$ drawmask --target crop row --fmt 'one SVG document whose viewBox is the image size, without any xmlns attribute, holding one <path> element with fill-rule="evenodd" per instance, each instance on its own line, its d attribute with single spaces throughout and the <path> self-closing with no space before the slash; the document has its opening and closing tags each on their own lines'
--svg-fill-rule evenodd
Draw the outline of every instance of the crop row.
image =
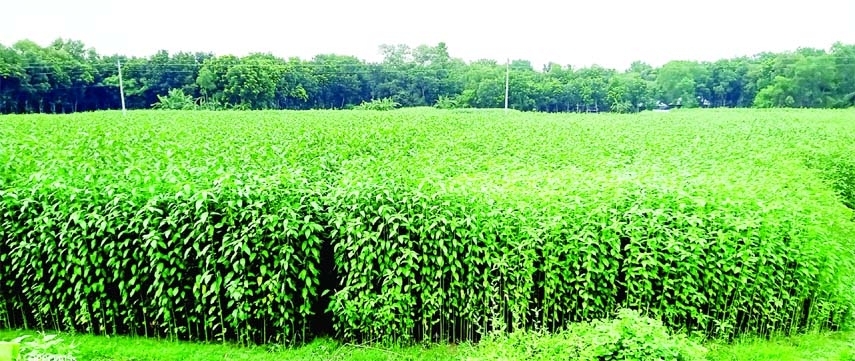
<svg viewBox="0 0 855 361">
<path fill-rule="evenodd" d="M 10 117 L 0 129 L 0 327 L 57 328 L 109 334 L 126 333 L 204 340 L 291 341 L 327 333 L 354 340 L 474 340 L 492 329 L 561 328 L 570 322 L 606 316 L 621 306 L 652 313 L 673 328 L 727 337 L 742 332 L 792 331 L 841 326 L 851 321 L 855 225 L 846 204 L 852 189 L 844 154 L 851 151 L 850 123 L 835 120 L 840 113 L 779 112 L 762 115 L 735 112 L 571 118 L 515 114 L 505 118 L 458 112 L 412 111 L 389 113 L 209 113 L 141 112 L 120 123 L 109 113 L 78 114 L 71 117 Z"/>
<path fill-rule="evenodd" d="M 629 190 L 609 204 L 566 203 L 561 213 L 545 214 L 533 209 L 500 209 L 474 199 L 422 194 L 401 188 L 378 186 L 344 192 L 290 184 L 263 184 L 242 189 L 224 188 L 182 192 L 146 200 L 81 190 L 41 189 L 29 194 L 2 192 L 0 221 L 0 298 L 5 304 L 4 326 L 73 329 L 90 332 L 171 335 L 193 339 L 290 340 L 329 330 L 329 316 L 336 333 L 348 339 L 472 339 L 493 328 L 562 327 L 568 322 L 606 316 L 622 305 L 661 315 L 669 326 L 729 336 L 736 331 L 787 331 L 837 323 L 851 311 L 848 304 L 836 301 L 828 263 L 833 249 L 817 247 L 799 228 L 775 214 L 747 213 L 735 218 L 728 209 L 652 189 Z"/>
</svg>

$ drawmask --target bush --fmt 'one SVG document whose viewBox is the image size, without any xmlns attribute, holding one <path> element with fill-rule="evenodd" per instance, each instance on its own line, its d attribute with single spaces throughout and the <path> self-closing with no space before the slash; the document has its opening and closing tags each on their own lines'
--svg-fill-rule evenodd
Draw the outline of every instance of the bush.
<svg viewBox="0 0 855 361">
<path fill-rule="evenodd" d="M 29 335 L 19 337 L 9 342 L 0 342 L 0 361 L 14 361 L 18 360 L 25 361 L 75 361 L 76 359 L 73 355 L 75 351 L 75 346 L 65 344 L 63 339 L 51 334 L 46 334 L 42 333 L 40 338 L 35 338 Z M 6 360 L 6 356 L 11 356 Z"/>
<path fill-rule="evenodd" d="M 592 323 L 593 327 L 589 332 L 583 333 L 581 338 L 586 341 L 579 355 L 579 359 L 606 360 L 702 360 L 706 351 L 702 346 L 689 340 L 683 335 L 671 335 L 659 320 L 644 317 L 636 311 L 623 309 L 618 312 L 617 318 L 609 321 L 596 321 Z M 585 328 L 579 331 L 584 332 Z"/>
<path fill-rule="evenodd" d="M 704 347 L 683 335 L 670 333 L 660 321 L 643 316 L 638 312 L 627 309 L 620 309 L 615 319 L 602 319 L 570 325 L 567 329 L 552 334 L 541 331 L 520 331 L 509 334 L 494 334 L 482 341 L 474 351 L 470 360 L 590 360 L 596 361 L 639 360 L 679 360 L 684 361 L 703 360 L 707 351 Z"/>
<path fill-rule="evenodd" d="M 360 110 L 389 111 L 397 108 L 401 105 L 396 102 L 391 98 L 387 97 L 388 98 L 377 99 L 373 99 L 367 102 L 363 101 L 360 105 L 355 106 L 353 109 Z"/>
<path fill-rule="evenodd" d="M 457 99 L 453 97 L 443 96 L 439 96 L 434 106 L 435 108 L 440 109 L 456 109 L 461 107 L 461 103 Z"/>
<path fill-rule="evenodd" d="M 227 106 L 212 98 L 199 98 L 199 105 L 198 109 L 203 110 L 219 111 L 222 110 L 227 109 Z"/>
<path fill-rule="evenodd" d="M 174 110 L 195 110 L 197 106 L 196 102 L 191 95 L 186 95 L 182 89 L 171 89 L 166 96 L 156 95 L 159 101 L 151 105 L 155 109 Z"/>
<path fill-rule="evenodd" d="M 621 101 L 623 102 L 618 102 L 612 105 L 610 109 L 610 111 L 618 113 L 630 113 L 634 111 L 635 109 L 631 103 L 627 101 Z"/>
</svg>

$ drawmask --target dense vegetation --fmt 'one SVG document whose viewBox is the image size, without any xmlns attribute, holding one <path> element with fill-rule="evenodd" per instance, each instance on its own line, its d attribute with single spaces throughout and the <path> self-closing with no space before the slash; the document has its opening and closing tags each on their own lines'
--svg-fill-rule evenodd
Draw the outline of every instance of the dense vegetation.
<svg viewBox="0 0 855 361">
<path fill-rule="evenodd" d="M 351 107 L 373 99 L 388 98 L 406 107 L 419 106 L 492 108 L 503 106 L 505 83 L 505 65 L 491 60 L 467 62 L 451 57 L 447 45 L 409 47 L 381 45 L 384 61 L 370 64 L 351 56 L 323 54 L 309 60 L 296 58 L 282 59 L 269 54 L 253 54 L 243 57 L 183 52 L 172 54 L 163 51 L 146 58 L 131 58 L 119 55 L 103 56 L 78 41 L 60 39 L 45 47 L 22 40 L 9 47 L 0 45 L 0 113 L 62 113 L 120 107 L 117 62 L 123 62 L 123 77 L 128 108 L 148 108 L 157 103 L 162 107 L 174 109 L 204 108 L 209 109 L 310 109 Z M 673 61 L 656 68 L 637 61 L 623 72 L 596 66 L 579 69 L 552 63 L 535 70 L 529 61 L 517 60 L 510 63 L 510 108 L 551 112 L 572 111 L 598 111 L 631 112 L 658 107 L 659 103 L 692 107 L 788 107 L 837 108 L 855 105 L 855 45 L 838 44 L 827 50 L 805 48 L 783 53 L 765 53 L 713 62 Z M 160 100 L 171 92 L 168 105 Z"/>
<path fill-rule="evenodd" d="M 855 165 L 845 154 L 855 154 L 855 122 L 850 111 L 686 111 L 632 115 L 564 115 L 462 110 L 403 109 L 394 111 L 220 112 L 138 111 L 123 118 L 118 112 L 5 116 L 0 131 L 0 327 L 74 329 L 97 333 L 129 333 L 198 339 L 293 340 L 330 332 L 346 340 L 476 339 L 491 330 L 560 329 L 572 322 L 608 316 L 622 306 L 654 315 L 672 328 L 727 337 L 743 332 L 785 332 L 841 326 L 853 317 L 853 213 L 846 205 L 846 182 Z"/>
<path fill-rule="evenodd" d="M 715 354 L 684 335 L 672 333 L 660 322 L 641 316 L 636 311 L 620 310 L 613 319 L 574 324 L 558 333 L 533 332 L 497 333 L 488 336 L 477 343 L 427 345 L 373 345 L 369 346 L 344 344 L 330 338 L 318 338 L 300 347 L 283 347 L 279 344 L 252 345 L 248 347 L 237 347 L 229 343 L 191 343 L 133 337 L 92 335 L 71 333 L 62 335 L 47 334 L 36 337 L 26 330 L 0 330 L 0 361 L 16 361 L 15 357 L 3 358 L 10 353 L 18 352 L 24 360 L 96 360 L 100 361 L 129 360 L 139 361 L 150 360 L 196 360 L 200 361 L 228 359 L 251 360 L 303 360 L 312 359 L 354 361 L 409 360 L 452 361 L 464 360 L 475 361 L 524 360 L 557 361 L 575 360 L 583 361 L 618 360 L 668 360 L 699 361 Z M 13 340 L 7 345 L 1 340 Z"/>
</svg>

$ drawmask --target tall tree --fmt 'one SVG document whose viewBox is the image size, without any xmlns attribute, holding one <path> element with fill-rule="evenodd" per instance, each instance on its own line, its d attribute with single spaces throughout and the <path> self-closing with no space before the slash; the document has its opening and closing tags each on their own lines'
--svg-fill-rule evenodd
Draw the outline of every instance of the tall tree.
<svg viewBox="0 0 855 361">
<path fill-rule="evenodd" d="M 594 66 L 580 69 L 577 73 L 576 83 L 580 90 L 581 100 L 588 111 L 608 111 L 608 106 L 607 98 L 608 96 L 608 85 L 611 77 L 615 74 L 614 70 L 608 69 L 595 65 Z"/>
<path fill-rule="evenodd" d="M 8 48 L 0 44 L 0 113 L 18 112 L 17 99 L 18 95 L 22 93 L 24 85 L 28 83 L 28 75 L 25 70 L 24 60 L 20 56 L 18 52 L 11 48 Z"/>
<path fill-rule="evenodd" d="M 696 107 L 709 100 L 711 91 L 706 87 L 709 77 L 709 70 L 705 65 L 692 61 L 671 61 L 662 66 L 657 72 L 657 76 L 656 81 L 659 92 L 659 99 L 669 104 L 678 104 L 688 107 Z"/>
<path fill-rule="evenodd" d="M 120 103 L 116 62 L 121 61 L 126 105 L 130 109 L 148 108 L 161 97 L 174 90 L 202 100 L 211 108 L 274 109 L 345 108 L 369 99 L 390 97 L 404 106 L 442 105 L 492 108 L 504 106 L 505 64 L 491 60 L 465 61 L 452 57 L 446 44 L 409 46 L 403 44 L 379 46 L 384 59 L 377 63 L 367 63 L 355 57 L 336 54 L 323 54 L 307 60 L 296 58 L 284 59 L 268 54 L 253 54 L 242 57 L 197 53 L 160 51 L 148 57 L 103 56 L 79 41 L 60 38 L 43 47 L 25 39 L 10 46 L 0 45 L 0 113 L 41 112 L 57 113 L 118 108 Z M 686 106 L 739 107 L 855 107 L 855 45 L 836 43 L 829 50 L 806 48 L 785 52 L 768 52 L 712 62 L 672 61 L 658 68 L 637 60 L 622 72 L 597 66 L 578 69 L 549 63 L 537 70 L 528 60 L 516 59 L 510 65 L 510 106 L 515 109 L 545 111 L 604 111 L 635 112 L 652 108 L 658 101 Z"/>
<path fill-rule="evenodd" d="M 855 44 L 848 45 L 838 42 L 832 46 L 830 54 L 832 59 L 834 59 L 836 67 L 835 88 L 839 97 L 836 106 L 851 106 L 855 105 Z"/>
<path fill-rule="evenodd" d="M 313 101 L 316 108 L 343 108 L 349 105 L 354 105 L 369 99 L 370 90 L 367 86 L 368 68 L 364 62 L 355 57 L 330 54 L 317 55 L 313 60 L 313 65 L 316 70 L 316 77 L 318 81 L 318 92 Z"/>
</svg>

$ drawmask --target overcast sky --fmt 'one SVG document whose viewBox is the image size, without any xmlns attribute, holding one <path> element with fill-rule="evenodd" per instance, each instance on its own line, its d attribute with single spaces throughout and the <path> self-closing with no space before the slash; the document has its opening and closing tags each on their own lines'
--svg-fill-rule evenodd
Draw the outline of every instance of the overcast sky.
<svg viewBox="0 0 855 361">
<path fill-rule="evenodd" d="M 7 45 L 26 37 L 44 46 L 57 37 L 80 40 L 104 54 L 150 55 L 159 50 L 211 51 L 217 54 L 243 55 L 252 52 L 269 52 L 279 56 L 309 58 L 320 53 L 352 55 L 371 61 L 380 60 L 378 45 L 403 43 L 413 46 L 446 42 L 452 56 L 466 59 L 528 59 L 538 66 L 548 61 L 577 66 L 596 64 L 623 70 L 634 60 L 641 60 L 657 66 L 669 60 L 712 60 L 767 51 L 793 50 L 799 47 L 829 48 L 835 41 L 855 44 L 855 0 L 767 1 L 744 0 L 680 1 L 591 0 L 587 1 L 529 0 L 511 2 L 455 0 L 435 0 L 414 2 L 386 0 L 215 1 L 155 0 L 138 1 L 78 0 L 5 0 L 0 21 L 0 43 Z"/>
</svg>

